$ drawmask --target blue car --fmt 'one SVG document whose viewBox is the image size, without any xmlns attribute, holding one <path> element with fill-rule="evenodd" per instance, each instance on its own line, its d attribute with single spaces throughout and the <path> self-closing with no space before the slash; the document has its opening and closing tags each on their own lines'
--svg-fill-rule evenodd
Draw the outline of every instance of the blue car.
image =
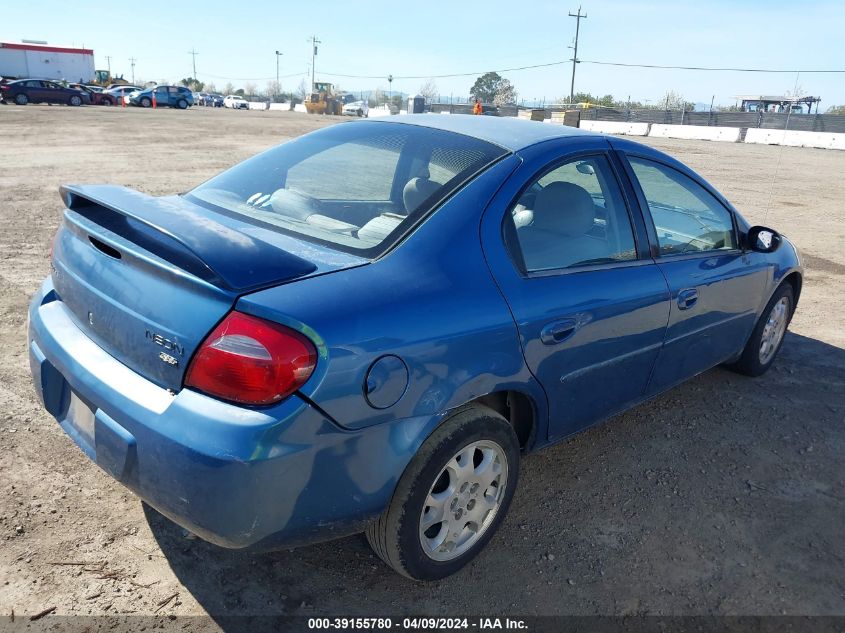
<svg viewBox="0 0 845 633">
<path fill-rule="evenodd" d="M 190 106 L 194 105 L 193 93 L 189 88 L 182 86 L 175 86 L 159 85 L 136 91 L 129 94 L 129 100 L 130 104 L 146 108 L 153 106 L 154 100 L 157 107 L 162 107 L 167 106 L 180 109 L 186 109 Z"/>
<path fill-rule="evenodd" d="M 117 186 L 64 186 L 61 193 L 66 209 L 52 248 L 52 271 L 30 304 L 28 337 L 32 376 L 44 407 L 92 460 L 154 508 L 196 535 L 226 548 L 270 549 L 311 543 L 364 531 L 377 554 L 402 575 L 430 581 L 454 573 L 480 552 L 504 519 L 516 488 L 521 455 L 555 443 L 721 363 L 752 377 L 767 371 L 777 354 L 801 293 L 802 268 L 794 245 L 770 227 L 750 226 L 725 198 L 693 171 L 663 153 L 630 141 L 536 122 L 490 117 L 415 115 L 334 125 L 282 144 L 231 168 L 183 195 L 153 197 Z"/>
</svg>

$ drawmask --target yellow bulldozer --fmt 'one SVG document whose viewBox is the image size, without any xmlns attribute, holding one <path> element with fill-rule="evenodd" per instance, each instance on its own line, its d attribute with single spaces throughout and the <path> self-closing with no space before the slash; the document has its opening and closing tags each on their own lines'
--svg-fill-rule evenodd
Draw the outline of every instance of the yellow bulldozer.
<svg viewBox="0 0 845 633">
<path fill-rule="evenodd" d="M 94 85 L 98 85 L 105 88 L 110 85 L 129 85 L 129 81 L 125 80 L 122 75 L 118 76 L 112 76 L 109 70 L 95 70 L 95 80 L 91 82 Z"/>
<path fill-rule="evenodd" d="M 304 103 L 307 112 L 311 114 L 318 114 L 341 115 L 343 104 L 341 99 L 336 96 L 333 91 L 333 84 L 324 82 L 314 82 L 312 93 L 307 97 Z"/>
</svg>

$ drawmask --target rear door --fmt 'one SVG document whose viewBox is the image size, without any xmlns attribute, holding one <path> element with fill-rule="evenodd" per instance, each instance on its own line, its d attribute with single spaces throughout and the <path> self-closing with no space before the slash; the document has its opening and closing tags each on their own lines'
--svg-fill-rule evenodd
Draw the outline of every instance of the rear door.
<svg viewBox="0 0 845 633">
<path fill-rule="evenodd" d="M 642 397 L 664 338 L 669 311 L 667 286 L 664 277 L 649 255 L 645 228 L 628 183 L 620 177 L 620 167 L 604 138 L 577 138 L 548 142 L 521 152 L 524 162 L 514 173 L 485 212 L 482 227 L 483 246 L 492 271 L 515 318 L 528 367 L 543 386 L 549 399 L 549 438 L 566 436 L 622 409 Z"/>
<path fill-rule="evenodd" d="M 733 213 L 707 185 L 679 166 L 662 162 L 656 158 L 627 154 L 627 163 L 645 213 L 658 267 L 666 277 L 671 293 L 671 309 L 666 338 L 648 392 L 656 393 L 729 359 L 742 349 L 755 324 L 757 311 L 766 277 L 766 269 L 739 248 L 737 223 Z"/>
</svg>

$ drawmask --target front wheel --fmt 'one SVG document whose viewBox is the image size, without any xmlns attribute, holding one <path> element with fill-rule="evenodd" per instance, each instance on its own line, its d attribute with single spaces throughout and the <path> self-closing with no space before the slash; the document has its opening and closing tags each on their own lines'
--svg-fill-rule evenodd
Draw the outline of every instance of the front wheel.
<svg viewBox="0 0 845 633">
<path fill-rule="evenodd" d="M 141 106 L 145 108 L 147 108 L 151 107 L 152 103 L 150 99 L 146 97 L 143 97 L 140 101 Z"/>
<path fill-rule="evenodd" d="M 462 410 L 443 423 L 424 443 L 402 476 L 387 509 L 366 531 L 368 541 L 380 558 L 399 573 L 416 580 L 436 580 L 457 572 L 474 558 L 490 540 L 506 515 L 517 485 L 519 462 L 519 444 L 513 428 L 502 416 L 487 407 L 477 406 Z"/>
<path fill-rule="evenodd" d="M 26 105 L 29 101 L 27 94 L 19 93 L 20 94 L 16 95 L 14 100 L 16 104 L 21 106 Z"/>
<path fill-rule="evenodd" d="M 111 99 L 109 98 L 103 98 L 101 102 L 101 104 L 105 106 L 109 106 L 113 105 L 113 103 Z"/>
<path fill-rule="evenodd" d="M 76 95 L 72 95 L 69 100 L 69 105 L 76 107 L 82 105 L 82 98 Z"/>
<path fill-rule="evenodd" d="M 187 101 L 184 99 L 180 99 L 177 103 L 177 107 L 180 109 L 187 109 L 188 105 Z"/>
<path fill-rule="evenodd" d="M 737 372 L 754 377 L 762 375 L 769 369 L 782 345 L 787 328 L 791 320 L 794 310 L 794 293 L 792 287 L 789 283 L 783 283 L 775 292 L 764 310 L 747 343 L 739 360 L 732 366 Z"/>
</svg>

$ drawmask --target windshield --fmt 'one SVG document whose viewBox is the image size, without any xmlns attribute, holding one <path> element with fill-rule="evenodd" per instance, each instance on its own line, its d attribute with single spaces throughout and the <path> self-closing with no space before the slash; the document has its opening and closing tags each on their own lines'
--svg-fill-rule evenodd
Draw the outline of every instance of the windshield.
<svg viewBox="0 0 845 633">
<path fill-rule="evenodd" d="M 378 256 L 470 178 L 508 152 L 500 147 L 468 136 L 420 126 L 385 122 L 358 122 L 333 125 L 271 149 L 234 167 L 201 185 L 187 194 L 192 201 L 317 242 L 362 256 Z"/>
</svg>

